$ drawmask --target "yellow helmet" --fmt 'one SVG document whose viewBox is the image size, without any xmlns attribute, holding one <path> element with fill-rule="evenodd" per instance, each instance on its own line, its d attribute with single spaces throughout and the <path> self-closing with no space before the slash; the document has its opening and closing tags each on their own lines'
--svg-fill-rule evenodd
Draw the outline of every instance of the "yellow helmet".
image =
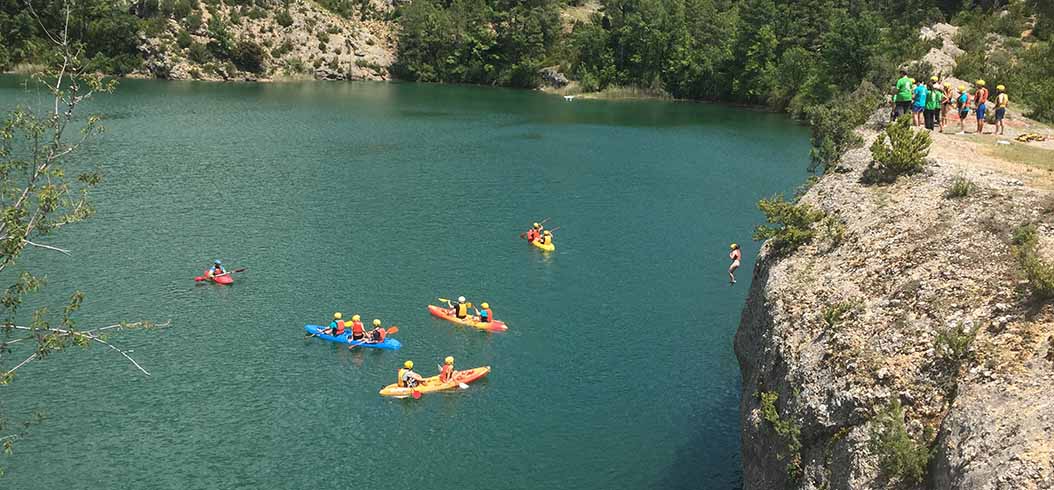
<svg viewBox="0 0 1054 490">
<path fill-rule="evenodd" d="M 966 89 L 965 85 L 961 85 L 958 87 L 958 91 L 962 92 L 966 90 Z"/>
<path fill-rule="evenodd" d="M 408 369 L 412 369 L 414 365 L 414 364 L 412 360 L 408 360 L 404 362 L 404 368 Z"/>
<path fill-rule="evenodd" d="M 997 85 L 996 88 L 999 91 L 1005 91 L 1005 86 L 1000 84 L 1001 85 Z"/>
<path fill-rule="evenodd" d="M 976 85 L 980 86 L 984 86 L 985 85 L 985 81 L 983 79 L 979 79 L 976 81 Z"/>
<path fill-rule="evenodd" d="M 352 317 L 353 322 L 354 321 L 360 321 L 360 315 L 356 314 Z"/>
<path fill-rule="evenodd" d="M 947 82 L 944 82 L 943 85 L 946 88 L 950 88 L 951 86 L 951 84 Z"/>
<path fill-rule="evenodd" d="M 552 232 L 549 230 L 545 230 L 544 233 L 546 235 L 552 235 Z"/>
<path fill-rule="evenodd" d="M 912 84 L 915 84 L 916 83 L 916 79 L 912 78 L 909 79 Z"/>
<path fill-rule="evenodd" d="M 485 309 L 489 309 L 489 304 L 485 302 L 484 301 L 481 305 L 482 308 Z"/>
<path fill-rule="evenodd" d="M 731 245 L 730 243 L 730 249 L 732 249 L 733 250 L 738 248 L 738 245 L 736 243 L 732 243 Z"/>
<path fill-rule="evenodd" d="M 454 364 L 454 357 L 450 356 L 447 356 L 444 361 L 445 364 L 449 364 L 450 365 Z"/>
<path fill-rule="evenodd" d="M 340 312 L 335 312 L 333 315 L 334 319 L 341 319 L 342 317 L 342 313 Z"/>
<path fill-rule="evenodd" d="M 936 76 L 931 76 L 930 80 L 933 82 L 938 82 L 939 80 L 940 79 Z"/>
<path fill-rule="evenodd" d="M 541 224 L 536 222 L 532 224 L 535 229 L 541 228 Z"/>
<path fill-rule="evenodd" d="M 381 326 L 382 322 L 378 319 L 374 319 L 372 323 L 373 325 L 373 326 L 377 327 Z"/>
</svg>

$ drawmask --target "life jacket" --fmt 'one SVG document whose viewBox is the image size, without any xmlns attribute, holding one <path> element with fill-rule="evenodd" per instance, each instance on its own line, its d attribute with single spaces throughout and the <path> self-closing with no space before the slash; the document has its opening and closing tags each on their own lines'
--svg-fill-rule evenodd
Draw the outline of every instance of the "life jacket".
<svg viewBox="0 0 1054 490">
<path fill-rule="evenodd" d="M 440 381 L 445 382 L 450 381 L 452 377 L 453 371 L 453 366 L 448 364 L 444 364 L 441 369 L 440 374 Z"/>
<path fill-rule="evenodd" d="M 489 309 L 484 309 L 480 311 L 480 313 L 481 321 L 486 322 L 487 322 L 491 321 L 492 317 L 492 311 Z"/>
<path fill-rule="evenodd" d="M 978 106 L 986 103 L 988 99 L 988 90 L 985 88 L 981 88 L 975 95 L 975 101 Z"/>
<path fill-rule="evenodd" d="M 383 342 L 386 337 L 386 329 L 378 327 L 372 331 L 371 335 L 374 342 Z"/>
<path fill-rule="evenodd" d="M 414 372 L 410 369 L 404 369 L 406 368 L 400 370 L 400 382 L 403 383 L 399 386 L 414 388 L 419 382 L 410 374 Z"/>
<path fill-rule="evenodd" d="M 459 318 L 463 318 L 467 316 L 468 312 L 468 307 L 466 303 L 458 303 L 456 306 L 456 316 Z"/>
<path fill-rule="evenodd" d="M 400 368 L 398 371 L 397 378 L 397 386 L 400 387 L 405 387 L 406 385 L 404 379 L 405 372 L 410 371 L 404 368 Z"/>
<path fill-rule="evenodd" d="M 957 105 L 960 110 L 964 108 L 967 104 L 969 100 L 969 95 L 965 92 L 964 92 L 960 94 L 960 95 L 957 102 Z"/>
<path fill-rule="evenodd" d="M 333 322 L 331 322 L 330 328 L 333 329 L 333 335 L 336 336 L 342 335 L 345 331 L 345 324 L 343 320 L 336 320 Z"/>
<path fill-rule="evenodd" d="M 218 267 L 218 271 L 216 266 L 213 267 L 209 269 L 209 274 L 207 274 L 211 277 L 215 277 L 217 275 L 226 273 L 225 272 L 225 270 L 221 267 L 223 266 Z"/>
<path fill-rule="evenodd" d="M 538 238 L 538 233 L 536 229 L 532 228 L 527 232 L 526 237 L 528 241 L 533 241 Z"/>
<path fill-rule="evenodd" d="M 363 335 L 364 330 L 363 325 L 360 321 L 354 321 L 352 324 L 352 336 L 359 336 Z"/>
<path fill-rule="evenodd" d="M 996 108 L 1006 108 L 1008 103 L 1008 95 L 1005 93 L 1000 93 L 997 97 Z"/>
</svg>

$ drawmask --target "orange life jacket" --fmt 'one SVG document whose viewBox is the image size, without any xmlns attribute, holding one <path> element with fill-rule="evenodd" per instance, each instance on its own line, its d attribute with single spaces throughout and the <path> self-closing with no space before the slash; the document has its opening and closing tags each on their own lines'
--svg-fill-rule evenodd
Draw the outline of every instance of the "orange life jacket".
<svg viewBox="0 0 1054 490">
<path fill-rule="evenodd" d="M 345 330 L 345 322 L 342 320 L 336 320 L 336 327 L 335 331 L 333 335 L 337 335 L 338 336 L 343 334 Z"/>
<path fill-rule="evenodd" d="M 363 335 L 364 330 L 363 325 L 360 321 L 354 321 L 352 324 L 352 332 L 353 336 L 359 336 Z"/>
<path fill-rule="evenodd" d="M 441 369 L 440 374 L 440 381 L 445 382 L 449 381 L 451 379 L 453 372 L 453 366 L 448 364 L 444 364 Z"/>
</svg>

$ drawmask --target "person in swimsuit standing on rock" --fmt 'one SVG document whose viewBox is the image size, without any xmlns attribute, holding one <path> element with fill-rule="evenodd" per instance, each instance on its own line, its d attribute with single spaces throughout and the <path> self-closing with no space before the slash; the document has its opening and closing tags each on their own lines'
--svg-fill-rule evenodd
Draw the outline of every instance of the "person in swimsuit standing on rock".
<svg viewBox="0 0 1054 490">
<path fill-rule="evenodd" d="M 734 285 L 736 282 L 734 274 L 741 264 L 741 252 L 740 247 L 734 243 L 730 245 L 731 250 L 728 257 L 733 261 L 729 268 L 728 272 L 730 279 L 730 285 Z"/>
</svg>

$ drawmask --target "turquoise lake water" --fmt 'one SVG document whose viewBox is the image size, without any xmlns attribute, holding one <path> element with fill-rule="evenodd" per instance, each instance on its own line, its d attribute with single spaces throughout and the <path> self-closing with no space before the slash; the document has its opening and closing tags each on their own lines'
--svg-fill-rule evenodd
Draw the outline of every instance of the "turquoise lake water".
<svg viewBox="0 0 1054 490">
<path fill-rule="evenodd" d="M 808 131 L 782 116 L 690 102 L 565 100 L 539 93 L 474 87 L 368 83 L 224 84 L 125 81 L 116 94 L 96 99 L 90 108 L 108 114 L 108 132 L 81 156 L 102 163 L 106 179 L 93 196 L 99 214 L 88 222 L 65 228 L 47 242 L 73 250 L 73 257 L 35 251 L 22 264 L 49 275 L 45 297 L 60 301 L 78 288 L 88 295 L 79 317 L 81 327 L 138 319 L 172 320 L 165 330 L 124 332 L 110 337 L 153 374 L 145 377 L 115 353 L 101 348 L 63 353 L 26 366 L 0 395 L 11 418 L 43 407 L 50 417 L 0 461 L 7 471 L 0 487 L 15 489 L 125 488 L 614 489 L 675 488 L 723 489 L 739 487 L 738 367 L 731 347 L 758 247 L 749 234 L 762 219 L 754 204 L 760 197 L 791 192 L 806 178 Z M 463 391 L 407 400 L 384 399 L 377 393 L 409 358 L 428 376 L 447 354 L 462 368 L 491 364 L 492 375 Z M 397 352 L 345 348 L 303 336 L 303 324 L 326 322 L 335 310 L 397 325 L 404 348 Z M 491 335 L 431 318 L 427 303 L 461 294 L 477 304 L 486 300 L 511 330 Z M 531 222 L 546 217 L 556 231 L 556 252 L 546 255 L 517 238 Z M 230 268 L 248 267 L 229 288 L 192 281 L 216 257 Z M 44 100 L 20 78 L 0 78 L 1 107 Z M 728 243 L 742 243 L 745 260 L 735 288 L 726 283 Z"/>
</svg>

